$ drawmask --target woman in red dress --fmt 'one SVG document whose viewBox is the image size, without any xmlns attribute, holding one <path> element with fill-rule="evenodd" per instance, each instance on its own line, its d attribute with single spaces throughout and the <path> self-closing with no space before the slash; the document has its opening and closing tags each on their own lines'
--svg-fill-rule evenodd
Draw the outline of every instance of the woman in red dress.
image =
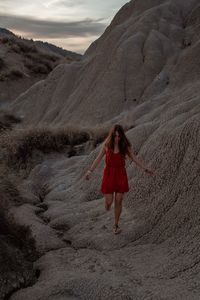
<svg viewBox="0 0 200 300">
<path fill-rule="evenodd" d="M 154 175 L 154 171 L 148 168 L 144 167 L 142 163 L 137 159 L 133 152 L 132 146 L 125 134 L 122 126 L 118 124 L 111 127 L 108 137 L 104 141 L 98 156 L 92 164 L 90 168 L 85 175 L 85 179 L 89 180 L 91 174 L 99 163 L 104 155 L 106 155 L 105 159 L 106 167 L 105 165 L 101 186 L 100 191 L 104 194 L 105 198 L 105 206 L 106 210 L 110 210 L 114 198 L 115 202 L 115 223 L 113 228 L 115 234 L 122 232 L 118 224 L 120 215 L 122 210 L 122 202 L 124 193 L 128 192 L 129 190 L 128 180 L 126 170 L 125 161 L 128 155 L 131 159 L 133 161 L 142 168 L 143 168 L 145 172 L 151 175 Z"/>
</svg>

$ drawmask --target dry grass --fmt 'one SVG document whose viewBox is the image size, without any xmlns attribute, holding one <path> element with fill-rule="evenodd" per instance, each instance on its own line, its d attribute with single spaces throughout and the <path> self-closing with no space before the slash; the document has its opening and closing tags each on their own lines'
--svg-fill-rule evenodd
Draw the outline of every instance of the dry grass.
<svg viewBox="0 0 200 300">
<path fill-rule="evenodd" d="M 47 74 L 59 63 L 60 59 L 58 56 L 50 54 L 43 52 L 38 52 L 34 53 L 30 52 L 28 53 L 26 53 L 25 56 L 27 59 L 24 63 L 27 68 L 31 71 L 37 74 L 38 73 Z"/>
<path fill-rule="evenodd" d="M 13 170 L 13 172 L 20 172 L 20 174 L 23 178 L 27 177 L 34 166 L 43 161 L 46 154 L 54 152 L 63 152 L 67 153 L 68 157 L 76 155 L 76 145 L 83 145 L 83 154 L 84 152 L 84 143 L 89 141 L 92 145 L 93 148 L 104 139 L 107 131 L 101 130 L 81 129 L 69 127 L 63 128 L 37 127 L 39 128 L 19 129 L 9 130 L 2 132 L 0 142 L 0 155 L 5 166 Z"/>
<path fill-rule="evenodd" d="M 6 112 L 6 111 L 1 110 L 0 113 L 0 132 L 7 130 L 11 130 L 13 127 L 13 125 L 21 122 L 21 119 L 11 114 Z"/>
<path fill-rule="evenodd" d="M 18 79 L 24 77 L 24 73 L 19 69 L 15 67 L 13 67 L 5 71 L 0 74 L 0 81 L 4 81 L 10 79 Z"/>
<path fill-rule="evenodd" d="M 13 45 L 11 44 L 15 43 L 15 38 L 11 36 L 3 36 L 5 37 L 1 37 L 0 40 L 2 44 Z"/>
<path fill-rule="evenodd" d="M 17 228 L 13 218 L 11 214 L 9 213 L 9 209 L 12 207 L 20 206 L 25 203 L 26 203 L 26 199 L 22 198 L 19 192 L 17 187 L 20 181 L 18 177 L 10 173 L 8 169 L 7 170 L 3 170 L 1 165 L 0 164 L 0 169 L 1 173 L 0 178 L 0 192 L 1 196 L 0 207 L 0 234 L 5 234 L 7 235 L 9 231 L 11 235 L 16 237 L 15 246 L 19 246 L 25 242 L 26 238 L 26 237 L 31 235 L 30 234 L 28 228 L 24 227 Z"/>
<path fill-rule="evenodd" d="M 49 65 L 48 68 L 45 64 L 39 63 L 34 63 L 33 61 L 29 60 L 30 61 L 25 61 L 25 64 L 24 64 L 26 68 L 30 70 L 32 73 L 39 74 L 47 74 L 51 71 L 53 67 Z"/>
<path fill-rule="evenodd" d="M 9 167 L 13 167 L 18 169 L 22 168 L 26 168 L 28 163 L 31 163 L 34 153 L 38 151 L 43 154 L 54 152 L 60 152 L 67 151 L 69 156 L 76 155 L 75 146 L 79 145 L 83 145 L 90 140 L 93 148 L 94 148 L 103 141 L 106 137 L 108 133 L 108 128 L 86 128 L 84 129 L 72 127 L 56 128 L 46 127 L 36 127 L 38 128 L 18 129 L 4 132 L 1 136 L 0 147 L 2 154 L 3 152 L 4 160 Z"/>
<path fill-rule="evenodd" d="M 14 44 L 13 43 L 10 47 L 11 51 L 15 52 L 19 54 L 21 53 L 21 50 L 19 46 L 20 45 Z"/>
<path fill-rule="evenodd" d="M 24 73 L 19 69 L 15 67 L 12 67 L 9 71 L 7 75 L 7 77 L 11 78 L 12 79 L 22 78 L 24 75 Z"/>
<path fill-rule="evenodd" d="M 6 77 L 6 73 L 2 72 L 4 73 L 0 73 L 0 81 L 5 81 L 9 78 Z"/>
<path fill-rule="evenodd" d="M 15 223 L 13 216 L 11 216 L 9 212 L 9 208 L 24 203 L 24 199 L 22 199 L 12 178 L 12 183 L 8 178 L 6 179 L 1 176 L 0 179 L 0 192 L 1 196 L 0 207 L 0 272 L 0 278 L 4 278 L 3 282 L 0 279 L 0 299 L 8 299 L 10 294 L 16 289 L 25 287 L 35 282 L 36 278 L 35 272 L 33 269 L 33 263 L 39 256 L 36 250 L 34 238 L 31 235 L 29 227 L 24 226 L 20 226 Z"/>
<path fill-rule="evenodd" d="M 32 52 L 33 53 L 37 53 L 38 51 L 36 47 L 33 43 L 26 40 L 26 41 L 22 39 L 16 39 L 15 43 L 19 46 L 20 50 L 24 53 Z"/>
<path fill-rule="evenodd" d="M 10 212 L 10 208 L 23 205 L 27 200 L 21 196 L 17 187 L 21 181 L 19 174 L 11 169 L 9 167 L 4 160 L 3 150 L 0 146 L 0 192 L 1 196 L 0 207 L 0 278 L 4 278 L 4 281 L 0 280 L 0 299 L 8 299 L 15 290 L 22 288 L 34 283 L 36 279 L 36 275 L 33 269 L 33 263 L 39 256 L 36 250 L 35 243 L 28 227 L 24 226 L 18 226 Z M 20 122 L 18 118 L 4 111 L 0 111 L 0 122 L 1 136 L 11 131 L 13 124 Z"/>
<path fill-rule="evenodd" d="M 14 52 L 20 55 L 24 61 L 25 67 L 31 72 L 35 74 L 48 74 L 56 65 L 60 63 L 60 57 L 55 54 L 40 50 L 37 48 L 33 41 L 20 38 L 20 37 L 16 38 L 16 37 L 9 36 L 0 38 L 1 43 L 7 47 L 9 52 Z M 0 81 L 5 81 L 9 79 L 15 79 L 22 78 L 24 75 L 22 71 L 13 66 L 13 68 L 6 70 L 0 74 Z M 0 59 L 0 69 L 4 68 L 5 63 L 3 59 Z"/>
<path fill-rule="evenodd" d="M 0 69 L 4 68 L 5 66 L 5 61 L 2 56 L 1 58 L 0 56 Z"/>
<path fill-rule="evenodd" d="M 21 168 L 26 169 L 26 168 L 30 169 L 36 162 L 33 161 L 33 156 L 36 151 L 46 154 L 52 152 L 59 152 L 63 151 L 67 149 L 71 150 L 74 145 L 82 144 L 83 143 L 90 139 L 90 135 L 86 132 L 80 132 L 76 130 L 69 129 L 63 128 L 52 129 L 48 128 L 37 128 L 21 129 L 17 129 L 10 131 L 2 132 L 0 144 L 1 154 L 5 162 L 10 168 L 19 169 Z"/>
<path fill-rule="evenodd" d="M 85 145 L 89 142 L 93 149 L 105 140 L 109 130 L 109 128 L 98 127 L 94 128 L 81 128 L 69 126 L 60 128 L 46 127 L 27 128 L 11 130 L 14 123 L 20 122 L 20 119 L 12 115 L 2 112 L 2 115 L 0 112 L 0 131 L 1 135 L 0 144 L 0 157 L 5 166 L 12 169 L 14 173 L 21 171 L 21 176 L 26 177 L 33 167 L 44 160 L 45 155 L 54 152 L 65 152 L 69 157 L 77 155 L 84 154 Z M 130 128 L 124 126 L 125 131 Z"/>
<path fill-rule="evenodd" d="M 32 41 L 29 41 L 25 39 L 18 37 L 9 36 L 5 36 L 0 38 L 1 43 L 6 45 L 9 46 L 10 49 L 13 49 L 14 52 L 17 49 L 17 53 L 20 48 L 20 51 L 24 53 L 31 52 L 36 52 L 38 51 L 36 47 Z M 16 47 L 17 44 L 17 48 Z"/>
</svg>

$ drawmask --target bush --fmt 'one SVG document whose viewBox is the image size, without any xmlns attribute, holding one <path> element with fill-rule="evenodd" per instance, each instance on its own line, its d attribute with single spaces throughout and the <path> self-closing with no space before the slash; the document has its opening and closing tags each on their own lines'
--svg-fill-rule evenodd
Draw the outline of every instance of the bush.
<svg viewBox="0 0 200 300">
<path fill-rule="evenodd" d="M 0 81 L 5 81 L 9 79 L 18 79 L 23 77 L 24 75 L 24 73 L 22 71 L 15 67 L 14 67 L 9 70 L 5 71 L 0 74 Z"/>
<path fill-rule="evenodd" d="M 48 66 L 41 64 L 31 64 L 33 65 L 29 65 L 29 69 L 36 74 L 47 74 L 51 71 L 46 67 Z"/>
<path fill-rule="evenodd" d="M 105 139 L 108 133 L 108 128 L 83 128 L 85 129 L 69 127 L 58 128 L 44 127 L 36 127 L 38 128 L 16 129 L 9 131 L 2 132 L 0 142 L 0 148 L 2 160 L 5 164 L 7 166 L 15 171 L 21 170 L 21 176 L 26 177 L 35 165 L 42 162 L 44 158 L 44 155 L 53 152 L 60 152 L 67 151 L 68 157 L 76 155 L 77 153 L 81 153 L 84 149 L 84 143 L 88 142 L 90 141 L 93 148 L 94 148 Z"/>
<path fill-rule="evenodd" d="M 19 46 L 20 45 L 14 44 L 11 45 L 11 50 L 12 50 L 17 53 L 21 53 L 21 50 Z"/>
<path fill-rule="evenodd" d="M 56 55 L 45 52 L 39 52 L 38 55 L 41 61 L 42 60 L 51 61 L 55 62 L 61 58 Z"/>
<path fill-rule="evenodd" d="M 30 60 L 25 60 L 25 66 L 34 73 L 38 74 L 47 74 L 53 69 L 53 65 L 52 65 L 51 61 L 49 61 L 42 55 L 39 54 L 41 53 L 26 53 L 26 57 Z"/>
<path fill-rule="evenodd" d="M 1 38 L 1 42 L 4 44 L 7 44 L 12 45 L 14 43 L 15 39 L 13 37 L 5 36 Z"/>
<path fill-rule="evenodd" d="M 20 123 L 21 121 L 21 119 L 11 114 L 4 111 L 0 111 L 0 132 L 4 131 L 5 130 L 11 130 L 14 124 Z"/>
<path fill-rule="evenodd" d="M 5 66 L 5 62 L 3 58 L 1 56 L 0 59 L 0 69 L 1 69 Z"/>
<path fill-rule="evenodd" d="M 24 73 L 20 70 L 18 68 L 12 67 L 14 68 L 10 69 L 10 71 L 9 71 L 7 76 L 12 79 L 22 78 L 24 75 Z"/>
<path fill-rule="evenodd" d="M 0 299 L 8 299 L 11 293 L 18 289 L 22 288 L 34 283 L 36 280 L 36 274 L 33 268 L 33 263 L 39 256 L 36 250 L 35 242 L 31 235 L 29 227 L 24 226 L 20 226 L 14 222 L 14 218 L 9 214 L 9 208 L 24 203 L 24 199 L 21 198 L 17 188 L 14 183 L 7 179 L 0 177 L 0 191 L 1 195 L 0 208 L 0 237 L 1 235 L 0 244 L 0 278 L 3 278 L 0 283 Z"/>
<path fill-rule="evenodd" d="M 37 53 L 38 51 L 35 45 L 31 42 L 31 43 L 28 41 L 18 40 L 17 43 L 18 46 L 23 53 L 29 53 L 29 52 L 33 53 Z"/>
<path fill-rule="evenodd" d="M 0 81 L 6 81 L 7 79 L 6 74 L 5 73 L 1 73 L 0 76 Z"/>
<path fill-rule="evenodd" d="M 26 169 L 29 163 L 31 163 L 31 159 L 35 151 L 39 151 L 42 153 L 49 153 L 55 151 L 60 152 L 66 149 L 85 142 L 90 139 L 90 135 L 86 132 L 82 132 L 78 130 L 67 128 L 59 128 L 55 129 L 51 128 L 45 128 L 37 127 L 39 128 L 20 129 L 16 129 L 1 135 L 0 146 L 5 163 L 11 168 L 17 169 L 22 168 Z"/>
</svg>

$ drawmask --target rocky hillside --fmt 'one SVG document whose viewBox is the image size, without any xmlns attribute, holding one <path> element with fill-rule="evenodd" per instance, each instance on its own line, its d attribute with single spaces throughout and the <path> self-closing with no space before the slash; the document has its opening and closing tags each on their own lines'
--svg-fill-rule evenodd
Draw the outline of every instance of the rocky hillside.
<svg viewBox="0 0 200 300">
<path fill-rule="evenodd" d="M 73 60 L 80 60 L 82 57 L 82 55 L 68 50 L 62 49 L 64 48 L 59 47 L 47 42 L 39 41 L 34 41 L 35 45 L 39 48 L 41 49 L 50 51 L 55 54 L 58 54 L 69 59 L 71 58 Z"/>
<path fill-rule="evenodd" d="M 35 83 L 46 78 L 49 73 L 59 64 L 64 63 L 69 63 L 81 59 L 81 55 L 65 51 L 61 52 L 59 47 L 52 45 L 54 52 L 48 47 L 39 46 L 42 42 L 39 44 L 33 41 L 18 37 L 8 30 L 1 27 L 0 32 L 0 102 L 4 104 L 8 101 L 10 102 Z"/>
<path fill-rule="evenodd" d="M 200 290 L 200 232 L 199 228 L 200 214 L 200 98 L 199 94 L 200 34 L 199 0 L 133 0 L 122 7 L 102 36 L 89 47 L 81 61 L 57 66 L 46 79 L 33 86 L 12 103 L 9 111 L 24 117 L 22 123 L 2 137 L 1 160 L 18 179 L 18 193 L 26 202 L 10 208 L 15 223 L 22 227 L 28 226 L 35 242 L 34 247 L 39 256 L 34 259 L 32 280 L 37 280 L 13 290 L 10 299 L 15 300 L 105 299 L 128 300 L 199 300 Z M 89 182 L 84 180 L 85 173 L 99 153 L 101 142 L 93 145 L 94 137 L 91 132 L 108 129 L 112 123 L 121 123 L 126 129 L 126 133 L 140 159 L 156 170 L 156 177 L 150 177 L 134 164 L 126 163 L 130 189 L 124 196 L 120 226 L 123 232 L 119 235 L 113 235 L 114 206 L 111 211 L 105 211 L 104 200 L 100 187 L 105 162 L 104 157 Z M 70 125 L 80 129 L 76 132 L 71 130 Z"/>
<path fill-rule="evenodd" d="M 101 124 L 114 118 L 118 120 L 133 120 L 138 123 L 143 123 L 143 118 L 152 120 L 154 114 L 162 112 L 162 118 L 169 121 L 175 104 L 175 116 L 183 111 L 188 109 L 188 105 L 194 106 L 198 105 L 198 89 L 199 85 L 198 74 L 199 43 L 198 34 L 198 7 L 199 3 L 194 1 L 177 1 L 147 1 L 145 5 L 143 1 L 130 1 L 121 9 L 103 35 L 89 47 L 82 61 L 68 65 L 63 65 L 57 68 L 46 81 L 34 87 L 14 103 L 12 108 L 17 110 L 26 117 L 25 123 L 52 122 L 56 124 L 66 124 L 80 120 L 82 124 Z M 34 116 L 29 113 L 33 101 L 38 102 L 47 111 L 41 116 L 38 112 L 41 108 L 37 104 Z M 187 101 L 193 97 L 192 103 Z"/>
</svg>

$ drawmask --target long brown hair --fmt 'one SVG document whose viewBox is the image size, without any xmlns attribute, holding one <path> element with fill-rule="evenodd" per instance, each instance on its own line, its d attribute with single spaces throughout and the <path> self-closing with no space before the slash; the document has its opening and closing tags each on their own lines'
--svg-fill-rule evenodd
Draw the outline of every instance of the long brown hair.
<svg viewBox="0 0 200 300">
<path fill-rule="evenodd" d="M 120 137 L 119 142 L 119 149 L 120 153 L 126 156 L 126 154 L 129 154 L 128 146 L 129 148 L 131 145 L 131 143 L 126 136 L 123 127 L 119 124 L 115 124 L 110 128 L 109 133 L 105 141 L 105 146 L 109 149 L 113 150 L 114 152 L 114 145 L 115 135 L 116 131 L 117 131 Z"/>
</svg>

